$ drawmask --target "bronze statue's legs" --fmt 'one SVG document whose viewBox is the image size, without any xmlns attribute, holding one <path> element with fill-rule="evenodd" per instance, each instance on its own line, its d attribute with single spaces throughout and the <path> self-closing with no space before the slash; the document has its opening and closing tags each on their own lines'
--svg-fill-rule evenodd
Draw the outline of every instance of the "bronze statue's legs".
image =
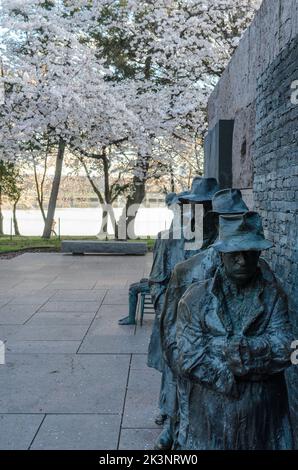
<svg viewBox="0 0 298 470">
<path fill-rule="evenodd" d="M 121 325 L 135 325 L 136 323 L 136 322 L 135 318 L 131 318 L 130 316 L 127 316 L 123 318 L 118 321 L 118 324 Z"/>
<path fill-rule="evenodd" d="M 172 419 L 168 417 L 164 425 L 163 431 L 161 433 L 158 437 L 155 443 L 154 448 L 156 450 L 168 450 L 172 449 L 174 432 L 173 431 L 173 421 Z"/>
<path fill-rule="evenodd" d="M 148 290 L 148 281 L 144 279 L 139 282 L 131 284 L 129 288 L 129 315 L 119 320 L 118 323 L 120 325 L 132 325 L 136 324 L 136 314 L 138 298 L 138 294 L 142 292 L 147 292 Z"/>
<path fill-rule="evenodd" d="M 160 426 L 163 426 L 167 418 L 168 417 L 164 414 L 158 414 L 155 419 L 155 423 Z"/>
<path fill-rule="evenodd" d="M 155 449 L 171 449 L 173 445 L 176 428 L 175 424 L 177 419 L 177 382 L 171 370 L 165 362 L 164 365 L 162 375 L 160 394 L 159 404 L 160 410 L 162 414 L 167 416 L 167 420 L 165 422 L 163 430 L 157 439 L 155 445 Z"/>
</svg>

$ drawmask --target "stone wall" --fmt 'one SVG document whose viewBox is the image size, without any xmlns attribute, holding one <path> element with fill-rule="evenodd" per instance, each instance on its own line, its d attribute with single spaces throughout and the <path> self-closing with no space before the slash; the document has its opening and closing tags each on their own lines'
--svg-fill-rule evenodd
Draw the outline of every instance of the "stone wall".
<svg viewBox="0 0 298 470">
<path fill-rule="evenodd" d="M 262 216 L 267 235 L 275 244 L 275 249 L 268 251 L 268 257 L 275 272 L 281 278 L 290 298 L 291 311 L 298 312 L 298 200 L 298 105 L 291 104 L 291 83 L 298 78 L 298 36 L 259 77 L 256 98 L 256 124 L 254 158 L 254 173 L 253 190 L 255 206 Z M 293 320 L 298 328 L 298 315 L 294 315 Z"/>
<path fill-rule="evenodd" d="M 255 206 L 262 216 L 267 235 L 275 244 L 274 248 L 268 251 L 267 256 L 269 262 L 274 271 L 281 280 L 288 295 L 291 318 L 295 331 L 295 337 L 298 338 L 298 196 L 298 106 L 291 103 L 291 83 L 298 78 L 298 35 L 259 77 L 256 98 L 256 124 L 254 158 L 254 170 L 253 191 Z M 289 387 L 291 399 L 292 413 L 295 418 L 297 441 L 298 445 L 298 371 L 297 366 L 288 372 Z"/>
<path fill-rule="evenodd" d="M 232 165 L 233 187 L 246 188 L 246 195 L 251 191 L 253 202 L 253 207 L 261 213 L 267 237 L 276 245 L 265 254 L 274 271 L 281 281 L 289 297 L 290 313 L 296 336 L 298 340 L 298 106 L 291 103 L 291 83 L 298 79 L 298 0 L 265 0 L 262 5 L 252 25 L 247 31 L 209 101 L 209 128 L 213 129 L 219 119 L 234 119 L 234 128 L 232 150 Z M 288 380 L 292 414 L 298 449 L 298 366 L 293 366 L 288 373 Z"/>
<path fill-rule="evenodd" d="M 234 119 L 234 136 L 232 156 L 233 164 L 233 187 L 252 188 L 253 180 L 253 157 L 254 151 L 255 117 L 256 112 L 255 108 L 257 83 L 258 78 L 298 34 L 298 0 L 264 0 L 251 26 L 245 33 L 240 43 L 217 86 L 209 99 L 208 112 L 209 128 L 212 129 L 220 119 Z"/>
</svg>

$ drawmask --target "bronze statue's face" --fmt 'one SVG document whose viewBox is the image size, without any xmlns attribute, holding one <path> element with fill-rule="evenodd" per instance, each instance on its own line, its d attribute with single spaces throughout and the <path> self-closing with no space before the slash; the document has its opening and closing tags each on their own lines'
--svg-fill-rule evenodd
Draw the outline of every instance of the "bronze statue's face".
<svg viewBox="0 0 298 470">
<path fill-rule="evenodd" d="M 240 284 L 244 284 L 251 280 L 256 273 L 259 258 L 260 254 L 260 251 L 239 251 L 241 252 L 222 253 L 222 258 L 226 273 L 235 283 Z"/>
</svg>

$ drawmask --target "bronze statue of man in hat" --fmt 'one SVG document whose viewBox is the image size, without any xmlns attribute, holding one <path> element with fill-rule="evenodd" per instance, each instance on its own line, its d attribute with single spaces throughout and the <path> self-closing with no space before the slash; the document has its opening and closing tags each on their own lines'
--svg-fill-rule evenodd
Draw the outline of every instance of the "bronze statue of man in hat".
<svg viewBox="0 0 298 470">
<path fill-rule="evenodd" d="M 213 276 L 220 263 L 220 257 L 214 248 L 210 248 L 211 241 L 203 244 L 202 249 L 187 260 L 177 264 L 174 270 L 167 289 L 163 310 L 161 316 L 161 339 L 165 362 L 166 364 L 165 369 L 167 376 L 165 380 L 167 383 L 167 392 L 164 396 L 165 403 L 164 408 L 172 420 L 172 428 L 176 429 L 179 425 L 180 432 L 179 437 L 181 440 L 184 425 L 183 420 L 187 420 L 187 413 L 180 416 L 179 412 L 180 406 L 178 402 L 182 403 L 187 401 L 189 386 L 183 379 L 178 377 L 175 370 L 177 358 L 176 327 L 178 304 L 183 294 L 192 283 L 205 280 Z M 218 218 L 219 214 L 236 214 L 243 213 L 249 210 L 242 198 L 241 190 L 232 188 L 233 189 L 226 189 L 216 192 L 212 199 L 212 210 L 207 213 L 204 225 L 210 229 L 213 233 L 213 240 L 217 237 L 218 231 Z M 159 441 L 161 447 L 165 443 L 165 439 Z M 173 432 L 174 436 L 178 436 L 177 432 Z M 178 445 L 175 441 L 174 446 Z"/>
<path fill-rule="evenodd" d="M 212 450 L 280 450 L 293 448 L 292 430 L 290 425 L 288 399 L 284 371 L 290 364 L 292 332 L 289 320 L 286 296 L 267 264 L 260 257 L 261 251 L 271 247 L 272 243 L 264 238 L 261 218 L 255 211 L 239 215 L 227 215 L 219 217 L 219 238 L 212 247 L 220 254 L 221 263 L 212 279 L 193 284 L 186 292 L 178 305 L 177 326 L 177 368 L 179 375 L 190 382 L 192 389 L 188 397 L 188 424 L 181 449 Z"/>
<path fill-rule="evenodd" d="M 169 229 L 159 232 L 153 248 L 153 261 L 149 278 L 149 287 L 152 300 L 156 314 L 155 317 L 148 350 L 148 366 L 156 369 L 162 372 L 163 368 L 163 360 L 161 351 L 159 319 L 161 310 L 168 281 L 175 264 L 184 259 L 184 240 L 182 236 L 174 237 L 173 221 L 177 215 L 180 219 L 179 209 L 177 212 L 177 205 L 179 205 L 179 196 L 175 193 L 169 193 L 164 200 L 168 208 L 173 211 L 173 220 Z"/>
<path fill-rule="evenodd" d="M 202 248 L 198 245 L 196 240 L 192 243 L 186 243 L 183 232 L 178 245 L 179 249 L 177 251 L 177 242 L 170 241 L 164 244 L 165 249 L 165 257 L 162 253 L 163 266 L 171 266 L 167 272 L 168 276 L 164 285 L 165 289 L 163 293 L 162 302 L 159 303 L 158 320 L 158 324 L 151 337 L 148 359 L 148 365 L 152 364 L 150 351 L 159 351 L 159 357 L 162 359 L 158 365 L 162 365 L 162 380 L 160 393 L 159 406 L 161 415 L 165 420 L 164 427 L 155 444 L 155 449 L 166 449 L 171 448 L 173 441 L 173 424 L 169 410 L 169 403 L 175 402 L 176 388 L 172 384 L 171 372 L 163 359 L 160 340 L 160 315 L 163 307 L 166 290 L 169 281 L 173 271 L 178 262 L 185 260 L 210 245 L 215 239 L 217 234 L 217 230 L 213 220 L 207 215 L 212 207 L 212 198 L 219 188 L 215 178 L 208 178 L 198 177 L 193 180 L 191 191 L 178 195 L 180 204 L 185 205 L 190 205 L 194 214 L 196 205 L 201 205 L 203 209 L 203 215 L 202 234 L 203 244 Z M 154 341 L 159 343 L 159 348 L 151 348 Z M 181 259 L 177 261 L 177 253 L 180 253 Z M 195 219 L 191 218 L 191 224 L 194 225 Z M 158 418 L 158 422 L 162 423 L 162 419 Z"/>
</svg>

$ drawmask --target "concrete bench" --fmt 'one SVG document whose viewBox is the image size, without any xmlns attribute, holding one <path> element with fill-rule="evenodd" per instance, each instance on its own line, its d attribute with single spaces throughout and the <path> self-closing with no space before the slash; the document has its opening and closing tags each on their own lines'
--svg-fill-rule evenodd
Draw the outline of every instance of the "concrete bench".
<svg viewBox="0 0 298 470">
<path fill-rule="evenodd" d="M 102 254 L 137 255 L 145 255 L 147 252 L 147 243 L 141 242 L 110 241 L 108 242 L 103 241 L 81 240 L 64 240 L 61 244 L 61 253 L 71 253 L 77 255 L 82 255 L 86 253 L 91 254 Z"/>
</svg>

